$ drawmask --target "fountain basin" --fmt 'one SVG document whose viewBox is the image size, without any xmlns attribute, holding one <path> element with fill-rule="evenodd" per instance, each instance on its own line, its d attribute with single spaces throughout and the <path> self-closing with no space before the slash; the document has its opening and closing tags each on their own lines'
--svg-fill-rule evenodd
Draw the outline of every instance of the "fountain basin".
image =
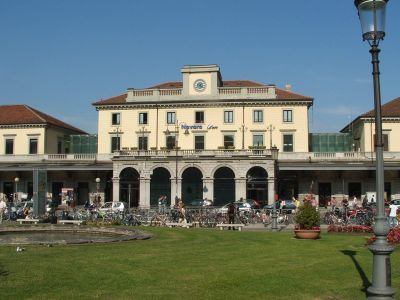
<svg viewBox="0 0 400 300">
<path fill-rule="evenodd" d="M 132 240 L 139 240 L 151 238 L 151 234 L 135 229 L 120 228 L 114 227 L 83 226 L 53 225 L 46 224 L 44 225 L 19 226 L 11 227 L 0 227 L 0 245 L 24 245 L 31 244 L 44 245 L 67 244 L 101 243 L 118 242 Z"/>
</svg>

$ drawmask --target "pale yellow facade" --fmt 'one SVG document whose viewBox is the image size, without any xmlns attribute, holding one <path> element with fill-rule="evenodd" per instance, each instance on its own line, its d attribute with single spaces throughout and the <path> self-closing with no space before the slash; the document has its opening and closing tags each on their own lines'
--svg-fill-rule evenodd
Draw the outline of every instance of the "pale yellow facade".
<svg viewBox="0 0 400 300">
<path fill-rule="evenodd" d="M 5 156 L 6 152 L 6 140 L 13 140 L 13 155 L 26 155 L 30 154 L 29 149 L 30 139 L 37 139 L 37 154 L 45 154 L 45 145 L 46 141 L 45 134 L 45 127 L 23 127 L 15 126 L 10 128 L 0 128 L 0 154 Z"/>
<path fill-rule="evenodd" d="M 254 146 L 264 147 L 268 149 L 275 146 L 283 152 L 285 148 L 284 136 L 291 135 L 290 152 L 308 152 L 308 109 L 312 104 L 312 99 L 294 101 L 290 99 L 278 98 L 274 85 L 255 87 L 221 87 L 221 77 L 218 66 L 185 66 L 181 71 L 183 75 L 182 88 L 178 89 L 160 89 L 128 90 L 125 104 L 98 106 L 99 121 L 98 126 L 98 153 L 110 153 L 112 149 L 112 137 L 118 137 L 120 141 L 120 149 L 140 150 L 139 137 L 147 137 L 148 141 L 147 150 L 161 150 L 167 147 L 167 136 L 172 135 L 177 137 L 176 145 L 182 150 L 190 150 L 195 149 L 195 136 L 204 136 L 204 150 L 212 150 L 224 148 L 224 136 L 228 135 L 233 137 L 233 145 L 229 149 L 248 149 Z M 140 114 L 147 114 L 147 124 L 140 124 Z M 112 125 L 113 114 L 119 114 L 119 123 Z M 167 113 L 174 114 L 173 122 L 167 123 Z M 202 121 L 196 120 L 196 113 L 202 114 Z M 289 119 L 284 119 L 284 113 L 291 115 Z"/>
<path fill-rule="evenodd" d="M 375 126 L 375 122 L 371 122 L 371 119 L 367 118 L 361 118 L 354 123 L 354 127 L 353 132 L 354 132 L 355 148 L 356 151 L 365 152 L 374 152 L 374 144 Z M 384 149 L 385 151 L 394 152 L 400 152 L 400 139 L 398 138 L 400 135 L 400 122 L 391 120 L 390 122 L 383 120 L 382 125 L 382 133 L 384 137 L 384 142 L 388 142 Z"/>
</svg>

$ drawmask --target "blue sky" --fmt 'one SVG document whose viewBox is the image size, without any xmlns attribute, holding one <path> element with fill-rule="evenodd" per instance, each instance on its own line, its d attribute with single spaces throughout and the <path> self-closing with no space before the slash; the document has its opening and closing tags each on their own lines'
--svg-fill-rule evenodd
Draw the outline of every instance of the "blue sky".
<svg viewBox="0 0 400 300">
<path fill-rule="evenodd" d="M 0 0 L 0 104 L 26 104 L 89 132 L 97 133 L 97 113 L 91 104 L 95 101 L 124 93 L 128 87 L 145 88 L 162 82 L 181 80 L 180 67 L 189 64 L 219 64 L 224 80 L 246 79 L 284 87 L 288 82 L 294 92 L 314 97 L 314 105 L 310 112 L 311 132 L 337 132 L 356 116 L 373 109 L 372 70 L 368 43 L 362 41 L 359 20 L 352 0 L 248 0 L 204 0 L 200 1 L 182 0 L 67 0 Z M 381 86 L 383 103 L 400 96 L 398 71 L 400 67 L 400 5 L 399 1 L 390 0 L 387 7 L 386 38 L 381 44 Z"/>
</svg>

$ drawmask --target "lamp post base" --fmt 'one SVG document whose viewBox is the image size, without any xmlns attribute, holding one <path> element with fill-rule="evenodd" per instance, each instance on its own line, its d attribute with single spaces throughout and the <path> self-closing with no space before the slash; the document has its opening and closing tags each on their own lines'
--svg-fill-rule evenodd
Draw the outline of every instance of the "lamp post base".
<svg viewBox="0 0 400 300">
<path fill-rule="evenodd" d="M 278 218 L 276 210 L 273 210 L 272 215 L 271 231 L 275 231 L 274 232 L 278 231 L 277 220 L 277 216 Z"/>
<path fill-rule="evenodd" d="M 371 300 L 376 299 L 394 299 L 395 289 L 391 287 L 391 270 L 390 255 L 394 250 L 394 246 L 388 244 L 386 240 L 381 240 L 377 239 L 373 244 L 368 247 L 373 254 L 373 277 L 372 284 L 367 290 L 368 294 L 367 299 Z"/>
</svg>

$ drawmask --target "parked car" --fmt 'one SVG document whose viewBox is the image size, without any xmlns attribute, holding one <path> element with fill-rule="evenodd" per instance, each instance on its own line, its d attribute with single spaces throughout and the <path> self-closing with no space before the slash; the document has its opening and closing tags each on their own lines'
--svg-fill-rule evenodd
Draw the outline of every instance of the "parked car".
<svg viewBox="0 0 400 300">
<path fill-rule="evenodd" d="M 251 204 L 247 202 L 239 201 L 235 201 L 234 204 L 239 211 L 250 211 L 251 209 Z M 219 211 L 221 213 L 226 213 L 228 212 L 228 208 L 230 204 L 231 203 L 228 203 L 220 208 Z"/>
<path fill-rule="evenodd" d="M 293 200 L 279 200 L 275 202 L 276 209 L 278 209 L 282 208 L 283 210 L 292 211 L 296 209 L 296 205 L 294 204 Z M 264 209 L 268 209 L 272 210 L 273 208 L 273 204 L 268 204 L 263 207 Z"/>
<path fill-rule="evenodd" d="M 113 202 L 105 202 L 103 206 L 99 208 L 100 211 L 105 212 L 109 211 L 116 212 L 121 212 L 128 208 L 127 204 L 124 202 L 117 201 Z"/>
<path fill-rule="evenodd" d="M 397 206 L 398 209 L 400 209 L 400 199 L 395 199 L 397 200 L 393 200 L 393 204 Z"/>
<path fill-rule="evenodd" d="M 189 205 L 192 206 L 208 206 L 212 205 L 212 201 L 211 200 L 203 199 L 194 199 L 196 200 L 192 200 Z"/>
</svg>

